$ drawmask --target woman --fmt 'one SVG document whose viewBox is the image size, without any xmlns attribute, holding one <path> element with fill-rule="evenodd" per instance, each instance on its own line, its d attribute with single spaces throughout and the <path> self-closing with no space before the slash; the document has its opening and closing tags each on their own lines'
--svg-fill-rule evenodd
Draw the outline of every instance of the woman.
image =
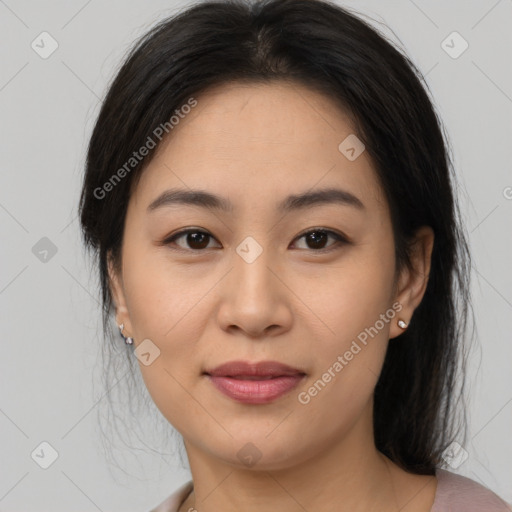
<svg viewBox="0 0 512 512">
<path fill-rule="evenodd" d="M 85 242 L 97 252 L 103 295 L 105 328 L 113 311 L 127 350 L 134 350 L 148 392 L 165 419 L 182 435 L 193 479 L 174 493 L 154 511 L 282 510 L 349 511 L 504 511 L 510 508 L 494 493 L 475 482 L 440 467 L 464 456 L 465 430 L 458 428 L 458 361 L 462 357 L 468 313 L 470 261 L 453 187 L 450 160 L 440 123 L 414 65 L 370 26 L 337 5 L 318 0 L 204 1 L 153 28 L 131 51 L 108 91 L 90 141 L 80 211 Z"/>
</svg>

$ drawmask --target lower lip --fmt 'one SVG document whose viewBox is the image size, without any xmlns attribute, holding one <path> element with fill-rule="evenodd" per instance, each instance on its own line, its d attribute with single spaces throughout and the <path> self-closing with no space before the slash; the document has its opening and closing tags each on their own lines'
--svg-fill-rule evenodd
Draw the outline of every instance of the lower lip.
<svg viewBox="0 0 512 512">
<path fill-rule="evenodd" d="M 265 404 L 273 401 L 287 393 L 297 386 L 305 375 L 297 374 L 299 375 L 283 376 L 265 380 L 245 380 L 226 377 L 206 375 L 217 389 L 227 396 L 239 402 L 251 404 Z"/>
</svg>

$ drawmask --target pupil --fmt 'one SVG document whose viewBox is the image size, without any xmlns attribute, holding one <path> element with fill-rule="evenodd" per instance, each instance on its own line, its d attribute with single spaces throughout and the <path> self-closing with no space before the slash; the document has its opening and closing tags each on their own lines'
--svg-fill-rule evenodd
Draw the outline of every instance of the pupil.
<svg viewBox="0 0 512 512">
<path fill-rule="evenodd" d="M 323 242 L 325 242 L 326 236 L 327 236 L 325 232 L 311 232 L 308 238 L 313 241 L 313 248 L 322 248 Z"/>
<path fill-rule="evenodd" d="M 187 241 L 191 247 L 199 249 L 204 248 L 208 245 L 208 238 L 207 240 L 208 235 L 204 233 L 189 233 L 188 235 L 188 239 Z M 202 241 L 203 243 L 200 242 Z"/>
</svg>

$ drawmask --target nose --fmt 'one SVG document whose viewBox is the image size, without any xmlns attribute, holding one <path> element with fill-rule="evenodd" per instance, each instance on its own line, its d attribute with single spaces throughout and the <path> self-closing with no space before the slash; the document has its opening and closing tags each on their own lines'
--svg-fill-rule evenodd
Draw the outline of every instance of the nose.
<svg viewBox="0 0 512 512">
<path fill-rule="evenodd" d="M 272 336 L 278 335 L 290 329 L 293 319 L 290 302 L 291 298 L 291 293 L 284 283 L 282 272 L 276 262 L 271 250 L 265 250 L 252 262 L 247 261 L 237 253 L 234 254 L 232 269 L 223 281 L 220 291 L 221 301 L 218 310 L 218 321 L 221 328 L 228 332 L 242 332 L 247 336 L 253 338 Z"/>
</svg>

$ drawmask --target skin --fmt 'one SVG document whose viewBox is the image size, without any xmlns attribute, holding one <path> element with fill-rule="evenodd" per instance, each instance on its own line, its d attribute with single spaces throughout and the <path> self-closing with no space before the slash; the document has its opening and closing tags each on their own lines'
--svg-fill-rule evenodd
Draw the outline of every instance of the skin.
<svg viewBox="0 0 512 512">
<path fill-rule="evenodd" d="M 195 488 L 179 509 L 185 511 L 193 507 L 200 512 L 281 510 L 286 511 L 429 511 L 434 501 L 436 477 L 410 474 L 397 466 L 375 448 L 372 421 L 373 394 L 389 343 L 404 331 L 397 325 L 398 317 L 408 322 L 426 292 L 434 234 L 429 226 L 418 230 L 412 255 L 413 271 L 405 270 L 395 276 L 394 242 L 388 206 L 366 150 L 352 162 L 337 149 L 341 141 L 354 132 L 348 116 L 328 98 L 308 88 L 286 82 L 261 85 L 228 84 L 198 96 L 198 106 L 179 122 L 144 172 L 131 197 L 126 218 L 120 271 L 109 268 L 118 324 L 124 323 L 124 334 L 135 339 L 135 347 L 148 338 L 161 352 L 149 366 L 139 363 L 146 386 L 159 410 L 183 436 Z M 234 402 L 216 389 L 202 372 L 225 362 L 239 359 L 251 361 L 277 360 L 307 373 L 299 387 L 268 405 L 251 405 Z M 298 393 L 309 389 L 348 348 L 360 332 L 371 326 L 398 301 L 402 308 L 307 405 L 298 402 Z M 275 205 L 287 196 L 330 186 L 349 191 L 360 199 L 365 209 L 339 204 L 325 204 L 281 215 Z M 231 214 L 182 204 L 146 211 L 149 204 L 168 188 L 201 189 L 227 198 L 234 204 Z M 305 233 L 319 227 L 348 236 L 349 244 L 325 238 L 325 253 Z M 235 249 L 249 235 L 264 249 L 260 256 L 249 265 Z M 161 241 L 189 226 L 209 233 L 202 246 L 186 235 L 166 245 Z M 250 441 L 262 455 L 252 468 L 243 464 L 236 453 Z"/>
</svg>

